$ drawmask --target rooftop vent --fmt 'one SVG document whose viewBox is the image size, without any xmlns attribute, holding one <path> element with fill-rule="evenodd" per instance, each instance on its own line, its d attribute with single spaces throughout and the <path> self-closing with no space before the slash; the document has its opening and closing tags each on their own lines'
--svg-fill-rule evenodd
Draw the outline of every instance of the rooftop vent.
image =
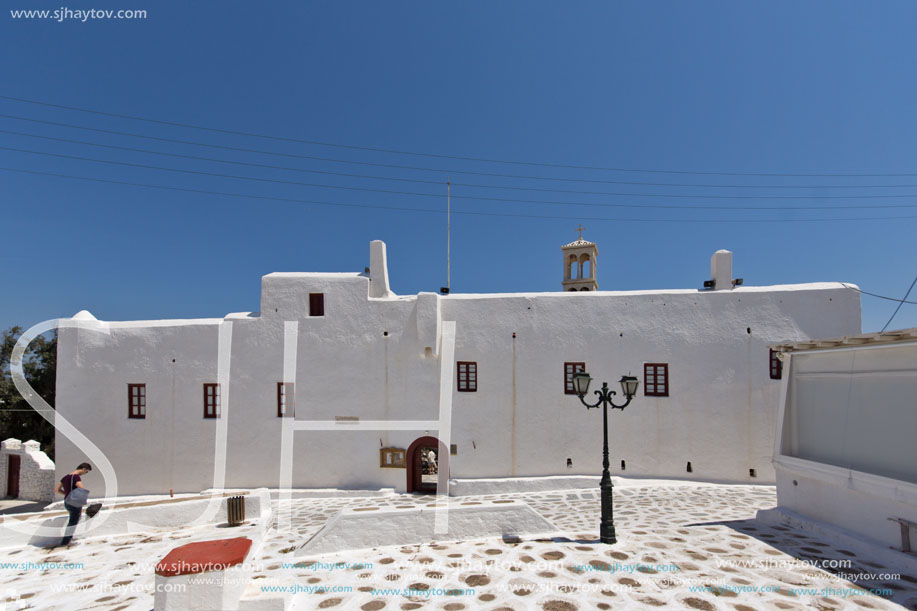
<svg viewBox="0 0 917 611">
<path fill-rule="evenodd" d="M 710 288 L 717 290 L 729 289 L 733 288 L 732 265 L 732 252 L 727 250 L 717 250 L 711 258 L 710 271 L 711 280 L 713 284 Z M 709 288 L 707 287 L 709 281 L 704 283 L 705 288 Z"/>
</svg>

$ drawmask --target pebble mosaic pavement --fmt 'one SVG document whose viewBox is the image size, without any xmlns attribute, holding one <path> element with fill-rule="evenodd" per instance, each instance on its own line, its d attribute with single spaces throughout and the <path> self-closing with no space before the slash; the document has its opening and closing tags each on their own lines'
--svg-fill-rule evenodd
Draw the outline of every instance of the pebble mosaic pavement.
<svg viewBox="0 0 917 611">
<path fill-rule="evenodd" d="M 681 485 L 616 487 L 614 496 L 618 543 L 610 547 L 597 542 L 599 511 L 598 491 L 586 490 L 488 495 L 450 499 L 455 504 L 508 499 L 524 500 L 559 528 L 553 539 L 497 539 L 378 548 L 303 559 L 295 551 L 342 508 L 406 507 L 434 503 L 434 497 L 406 495 L 298 499 L 274 503 L 275 513 L 286 512 L 293 526 L 292 532 L 270 532 L 246 595 L 258 597 L 264 588 L 299 588 L 294 603 L 296 609 L 359 609 L 363 611 L 426 609 L 477 609 L 571 611 L 590 609 L 687 609 L 752 611 L 806 609 L 917 609 L 917 575 L 900 575 L 899 579 L 878 578 L 891 570 L 797 530 L 765 525 L 754 521 L 755 511 L 777 504 L 773 486 L 728 486 L 685 482 Z M 239 530 L 208 526 L 174 532 L 88 538 L 75 547 L 51 549 L 29 547 L 4 552 L 0 562 L 83 562 L 80 569 L 0 570 L 0 609 L 29 608 L 47 610 L 91 609 L 110 610 L 152 609 L 152 564 L 175 546 L 192 541 L 245 535 Z M 814 562 L 850 561 L 850 566 L 821 570 Z M 875 588 L 891 592 L 883 596 L 850 593 Z M 842 574 L 868 574 L 876 578 L 847 581 Z M 795 588 L 818 589 L 818 594 L 790 591 Z"/>
</svg>

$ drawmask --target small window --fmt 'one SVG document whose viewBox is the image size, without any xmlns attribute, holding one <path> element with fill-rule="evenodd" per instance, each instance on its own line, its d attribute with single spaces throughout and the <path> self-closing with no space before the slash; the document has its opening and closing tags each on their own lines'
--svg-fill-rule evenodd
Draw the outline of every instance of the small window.
<svg viewBox="0 0 917 611">
<path fill-rule="evenodd" d="M 128 384 L 129 414 L 129 418 L 145 419 L 146 407 L 146 397 L 145 384 Z"/>
<path fill-rule="evenodd" d="M 565 389 L 565 394 L 576 394 L 576 393 L 573 381 L 573 375 L 578 372 L 585 372 L 585 362 L 565 362 L 564 365 Z"/>
<path fill-rule="evenodd" d="M 309 298 L 309 316 L 313 317 L 320 316 L 324 316 L 324 297 L 323 293 L 310 293 Z"/>
<path fill-rule="evenodd" d="M 645 396 L 660 396 L 665 397 L 669 396 L 668 363 L 646 363 L 644 366 L 644 392 Z"/>
<path fill-rule="evenodd" d="M 782 361 L 778 357 L 779 353 L 771 349 L 769 355 L 769 371 L 770 379 L 782 379 Z"/>
<path fill-rule="evenodd" d="M 277 382 L 277 417 L 293 417 L 294 413 L 294 387 L 293 383 Z"/>
<path fill-rule="evenodd" d="M 477 367 L 476 362 L 460 361 L 457 364 L 457 373 L 458 383 L 457 390 L 461 392 L 476 392 L 477 388 Z"/>
<path fill-rule="evenodd" d="M 219 418 L 220 414 L 220 406 L 221 402 L 220 391 L 220 385 L 215 383 L 205 383 L 203 386 L 204 407 L 203 418 Z"/>
</svg>

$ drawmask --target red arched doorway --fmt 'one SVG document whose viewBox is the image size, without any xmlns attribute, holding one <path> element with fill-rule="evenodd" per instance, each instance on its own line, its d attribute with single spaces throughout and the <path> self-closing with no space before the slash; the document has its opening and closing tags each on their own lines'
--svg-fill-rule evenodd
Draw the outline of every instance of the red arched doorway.
<svg viewBox="0 0 917 611">
<path fill-rule="evenodd" d="M 437 490 L 437 480 L 440 471 L 444 470 L 448 475 L 448 462 L 449 452 L 445 445 L 435 437 L 425 436 L 416 440 L 411 444 L 406 452 L 406 492 L 411 493 L 424 493 L 435 494 Z M 431 450 L 434 455 L 431 460 L 429 454 Z"/>
</svg>

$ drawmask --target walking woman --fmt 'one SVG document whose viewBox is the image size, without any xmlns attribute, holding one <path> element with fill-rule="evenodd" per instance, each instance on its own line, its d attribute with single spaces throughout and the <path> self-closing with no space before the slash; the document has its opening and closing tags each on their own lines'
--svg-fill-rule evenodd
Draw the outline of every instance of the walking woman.
<svg viewBox="0 0 917 611">
<path fill-rule="evenodd" d="M 69 515 L 69 520 L 62 540 L 60 545 L 64 546 L 70 544 L 73 535 L 81 516 L 83 506 L 88 496 L 88 491 L 82 484 L 81 477 L 93 469 L 89 463 L 81 463 L 76 469 L 62 478 L 55 488 L 55 492 L 65 495 L 64 503 Z M 84 491 L 71 495 L 76 488 Z"/>
</svg>

